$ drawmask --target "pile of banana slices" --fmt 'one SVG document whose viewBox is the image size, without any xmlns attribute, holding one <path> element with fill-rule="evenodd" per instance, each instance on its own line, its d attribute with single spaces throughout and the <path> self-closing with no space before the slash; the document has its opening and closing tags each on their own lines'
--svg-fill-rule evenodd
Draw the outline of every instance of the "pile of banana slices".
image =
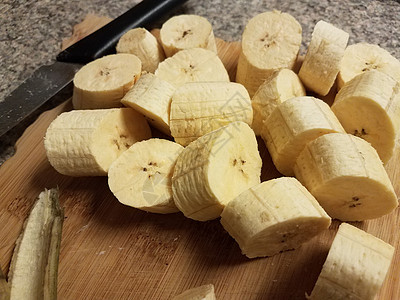
<svg viewBox="0 0 400 300">
<path fill-rule="evenodd" d="M 211 24 L 203 17 L 192 15 L 174 16 L 163 25 L 157 38 L 143 28 L 132 29 L 122 36 L 116 48 L 117 54 L 106 56 L 85 65 L 74 78 L 73 111 L 63 113 L 52 122 L 46 133 L 45 146 L 48 159 L 57 172 L 71 176 L 107 176 L 110 189 L 121 203 L 150 212 L 166 214 L 180 211 L 188 218 L 203 221 L 219 218 L 226 231 L 237 241 L 243 254 L 250 258 L 271 256 L 283 251 L 297 248 L 329 227 L 333 218 L 343 221 L 359 221 L 381 217 L 393 211 L 398 205 L 397 197 L 384 167 L 393 154 L 400 125 L 400 62 L 379 46 L 362 43 L 347 46 L 349 34 L 329 23 L 320 21 L 316 24 L 303 63 L 299 66 L 298 56 L 302 38 L 302 27 L 291 15 L 277 11 L 269 11 L 251 18 L 243 32 L 235 82 L 231 82 L 228 73 L 219 57 Z M 395 250 L 392 246 L 349 224 L 342 222 L 314 289 L 309 297 L 313 299 L 373 299 L 381 287 L 389 268 Z M 260 182 L 262 162 L 258 149 L 256 134 L 263 138 L 276 167 L 286 177 Z M 205 299 L 215 299 L 213 285 L 199 288 Z M 336 99 L 331 107 L 319 98 L 337 90 Z M 166 138 L 153 138 L 148 124 L 162 132 Z"/>
</svg>

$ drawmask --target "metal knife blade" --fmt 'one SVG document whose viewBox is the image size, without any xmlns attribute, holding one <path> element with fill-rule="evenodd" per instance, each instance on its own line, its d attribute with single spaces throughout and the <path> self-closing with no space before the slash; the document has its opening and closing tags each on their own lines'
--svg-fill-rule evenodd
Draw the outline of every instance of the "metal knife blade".
<svg viewBox="0 0 400 300">
<path fill-rule="evenodd" d="M 44 103 L 72 83 L 73 77 L 82 65 L 79 64 L 56 62 L 50 65 L 41 66 L 27 79 L 1 102 L 0 103 L 0 136 L 2 135 L 12 128 L 37 109 Z"/>
<path fill-rule="evenodd" d="M 62 52 L 57 57 L 58 61 L 50 65 L 40 67 L 26 80 L 0 103 L 0 137 L 12 128 L 54 96 L 72 83 L 73 77 L 83 64 L 112 52 L 117 41 L 127 30 L 137 27 L 143 27 L 156 20 L 165 13 L 169 12 L 177 6 L 188 0 L 144 0 L 123 14 L 100 29 L 76 43 Z"/>
</svg>

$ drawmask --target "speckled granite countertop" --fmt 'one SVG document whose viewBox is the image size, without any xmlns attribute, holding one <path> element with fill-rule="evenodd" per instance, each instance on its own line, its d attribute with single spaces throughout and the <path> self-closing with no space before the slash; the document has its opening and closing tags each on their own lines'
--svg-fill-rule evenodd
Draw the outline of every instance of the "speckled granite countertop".
<svg viewBox="0 0 400 300">
<path fill-rule="evenodd" d="M 303 52 L 310 39 L 311 33 L 316 22 L 321 19 L 336 25 L 350 34 L 350 44 L 362 41 L 377 44 L 386 49 L 396 57 L 400 59 L 400 39 L 398 35 L 400 31 L 400 3 L 396 1 L 314 0 L 307 1 L 291 0 L 237 0 L 229 0 L 199 1 L 191 0 L 176 12 L 197 14 L 207 17 L 213 25 L 215 35 L 226 40 L 239 40 L 243 29 L 247 21 L 253 16 L 264 11 L 276 9 L 292 14 L 300 23 L 303 28 Z M 34 71 L 38 66 L 52 62 L 59 51 L 62 39 L 71 35 L 73 25 L 83 20 L 86 14 L 91 13 L 115 18 L 133 6 L 138 0 L 109 1 L 101 0 L 71 1 L 27 0 L 23 1 L 9 0 L 3 0 L 0 5 L 0 101 Z M 40 112 L 52 106 L 46 106 L 24 122 L 0 138 L 0 164 L 13 153 L 13 146 L 26 127 L 37 117 Z"/>
</svg>

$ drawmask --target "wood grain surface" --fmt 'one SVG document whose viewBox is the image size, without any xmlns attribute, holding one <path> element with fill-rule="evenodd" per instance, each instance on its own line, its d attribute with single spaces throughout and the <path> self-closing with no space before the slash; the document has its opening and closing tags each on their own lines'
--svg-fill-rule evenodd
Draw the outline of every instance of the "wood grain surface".
<svg viewBox="0 0 400 300">
<path fill-rule="evenodd" d="M 48 125 L 60 113 L 71 109 L 71 102 L 67 102 L 42 114 L 36 122 L 29 127 L 17 143 L 16 154 L 0 167 L 0 265 L 4 273 L 7 273 L 14 245 L 27 215 L 35 199 L 44 188 L 59 187 L 61 204 L 65 207 L 65 219 L 61 246 L 58 289 L 59 299 L 169 299 L 187 289 L 209 283 L 215 284 L 217 299 L 305 299 L 305 293 L 310 293 L 318 276 L 340 222 L 334 221 L 330 228 L 297 250 L 285 252 L 269 258 L 249 259 L 242 255 L 237 244 L 224 230 L 218 221 L 198 222 L 185 218 L 181 213 L 166 215 L 148 213 L 120 204 L 108 189 L 107 177 L 83 178 L 72 178 L 57 173 L 47 161 L 43 144 L 43 138 Z M 396 209 L 393 213 L 378 219 L 353 224 L 395 246 L 396 250 L 390 271 L 380 292 L 379 299 L 400 299 L 400 265 L 399 240 L 400 210 Z M 218 39 L 219 54 L 233 79 L 240 47 L 239 43 L 227 43 Z M 262 181 L 281 176 L 273 165 L 263 142 L 259 138 L 259 149 L 263 160 Z M 399 196 L 400 190 L 398 165 L 400 160 L 399 148 L 386 168 Z"/>
</svg>

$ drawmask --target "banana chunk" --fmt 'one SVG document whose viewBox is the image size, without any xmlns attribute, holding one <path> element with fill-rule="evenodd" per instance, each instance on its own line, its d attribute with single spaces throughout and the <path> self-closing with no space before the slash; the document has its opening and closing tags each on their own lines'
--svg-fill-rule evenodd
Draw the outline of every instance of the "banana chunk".
<svg viewBox="0 0 400 300">
<path fill-rule="evenodd" d="M 368 233 L 349 224 L 342 223 L 335 237 L 315 286 L 311 294 L 308 299 L 318 300 L 335 299 L 354 299 L 373 300 L 379 291 L 388 272 L 394 252 L 394 247 Z"/>
<path fill-rule="evenodd" d="M 184 292 L 172 298 L 172 300 L 216 300 L 216 297 L 214 291 L 214 285 L 210 284 L 206 284 L 208 285 L 204 285 L 187 290 Z"/>
<path fill-rule="evenodd" d="M 134 84 L 140 76 L 142 65 L 140 59 L 136 56 L 132 54 L 115 54 L 106 56 L 89 63 L 83 67 L 76 73 L 73 81 L 74 87 L 72 101 L 74 109 L 86 109 L 109 108 L 121 107 L 120 101 L 127 92 Z"/>
<path fill-rule="evenodd" d="M 382 161 L 385 163 L 392 157 L 396 143 L 396 137 L 400 129 L 400 83 L 389 76 L 379 71 L 372 70 L 358 75 L 348 82 L 343 87 L 336 96 L 332 109 L 347 132 L 362 138 L 369 142 L 377 151 Z"/>
<path fill-rule="evenodd" d="M 375 149 L 367 142 L 360 138 L 348 134 L 332 133 L 321 136 L 308 144 L 300 154 L 294 166 L 294 172 L 296 177 L 312 194 L 331 217 L 345 221 L 359 221 L 377 218 L 389 213 L 398 206 L 398 201 L 392 185 Z"/>
<path fill-rule="evenodd" d="M 210 23 L 206 18 L 196 15 L 179 15 L 171 18 L 162 25 L 160 32 L 160 39 L 164 50 L 167 57 L 169 57 L 181 50 L 193 48 L 202 48 L 210 50 L 217 53 L 217 49 L 212 27 Z"/>
<path fill-rule="evenodd" d="M 340 65 L 340 70 L 337 79 L 338 88 L 340 89 L 345 84 L 356 76 L 364 72 L 371 70 L 376 70 L 384 73 L 392 77 L 397 81 L 400 82 L 400 62 L 387 51 L 377 45 L 365 43 L 356 43 L 358 44 L 349 45 L 346 49 Z"/>
<path fill-rule="evenodd" d="M 262 162 L 258 151 L 257 142 L 254 133 L 246 123 L 240 122 L 234 122 L 228 125 L 203 136 L 188 145 L 179 156 L 176 163 L 172 180 L 173 198 L 177 207 L 183 212 L 186 217 L 196 220 L 205 221 L 219 217 L 225 205 L 243 191 L 259 183 L 260 179 Z"/>
<path fill-rule="evenodd" d="M 151 131 L 144 117 L 135 111 L 129 108 L 116 108 L 114 109 L 84 110 L 76 110 L 63 113 L 56 118 L 48 127 L 44 141 L 47 157 L 51 165 L 61 174 L 72 176 L 103 176 L 107 175 L 109 167 L 114 160 L 134 143 L 151 137 Z"/>
<path fill-rule="evenodd" d="M 111 164 L 108 174 L 108 182 L 110 189 L 118 200 L 122 203 L 145 211 L 164 214 L 177 212 L 179 211 L 175 205 L 172 196 L 171 180 L 175 164 L 178 156 L 184 148 L 180 145 L 170 141 L 161 139 L 151 139 L 136 143 L 123 153 Z"/>
<path fill-rule="evenodd" d="M 293 167 L 298 156 L 307 143 L 324 134 L 336 132 L 345 133 L 344 129 L 332 111 L 326 103 L 314 97 L 305 96 L 290 99 L 278 105 L 263 125 L 261 135 L 268 149 L 274 163 L 279 172 L 287 176 L 294 176 Z"/>
<path fill-rule="evenodd" d="M 188 82 L 207 81 L 222 81 L 229 82 L 229 76 L 220 58 L 212 51 L 200 48 L 192 48 L 190 49 L 182 50 L 160 63 L 155 73 L 155 75 L 175 86 L 178 87 Z"/>
<path fill-rule="evenodd" d="M 149 123 L 161 131 L 170 136 L 170 130 L 169 121 L 171 101 L 172 96 L 175 90 L 174 86 L 150 73 L 148 73 L 141 76 L 137 82 L 127 94 L 123 97 L 121 101 L 124 105 L 132 108 L 144 115 L 147 119 Z"/>
<path fill-rule="evenodd" d="M 236 77 L 236 82 L 243 84 L 249 92 L 250 96 L 253 96 L 259 87 L 275 70 L 284 68 L 293 69 L 296 62 L 302 39 L 302 29 L 300 24 L 289 14 L 275 10 L 259 14 L 252 18 L 247 24 L 242 36 L 242 47 L 238 62 Z"/>
<path fill-rule="evenodd" d="M 243 254 L 250 258 L 272 256 L 282 251 L 295 249 L 329 227 L 331 220 L 316 200 L 295 178 L 287 177 L 282 177 L 277 179 L 266 181 L 245 191 L 227 204 L 221 215 L 221 224 L 238 243 Z"/>
<path fill-rule="evenodd" d="M 152 34 L 144 28 L 136 28 L 128 31 L 121 37 L 117 44 L 116 49 L 117 53 L 128 53 L 136 55 L 141 61 L 142 65 L 142 70 L 148 72 L 154 73 L 157 68 L 159 63 L 165 59 L 165 55 L 161 45 L 159 43 L 153 34 Z"/>
<path fill-rule="evenodd" d="M 252 128 L 256 135 L 261 135 L 261 131 L 263 126 L 263 122 L 267 119 L 274 109 L 281 103 L 289 99 L 306 95 L 304 87 L 301 82 L 296 73 L 288 69 L 282 69 L 274 72 L 258 89 L 251 100 L 253 111 L 253 119 Z"/>
<path fill-rule="evenodd" d="M 194 82 L 192 83 L 187 83 L 177 89 L 172 97 L 170 119 L 171 134 L 179 144 L 185 146 L 205 134 L 236 121 L 242 121 L 251 125 L 253 116 L 250 98 L 248 92 L 241 84 L 230 82 Z"/>
<path fill-rule="evenodd" d="M 349 38 L 349 34 L 327 22 L 319 21 L 315 26 L 309 46 L 303 63 L 299 72 L 299 76 L 306 88 L 323 96 L 327 95 L 334 83 L 340 68 L 340 64 Z"/>
</svg>

